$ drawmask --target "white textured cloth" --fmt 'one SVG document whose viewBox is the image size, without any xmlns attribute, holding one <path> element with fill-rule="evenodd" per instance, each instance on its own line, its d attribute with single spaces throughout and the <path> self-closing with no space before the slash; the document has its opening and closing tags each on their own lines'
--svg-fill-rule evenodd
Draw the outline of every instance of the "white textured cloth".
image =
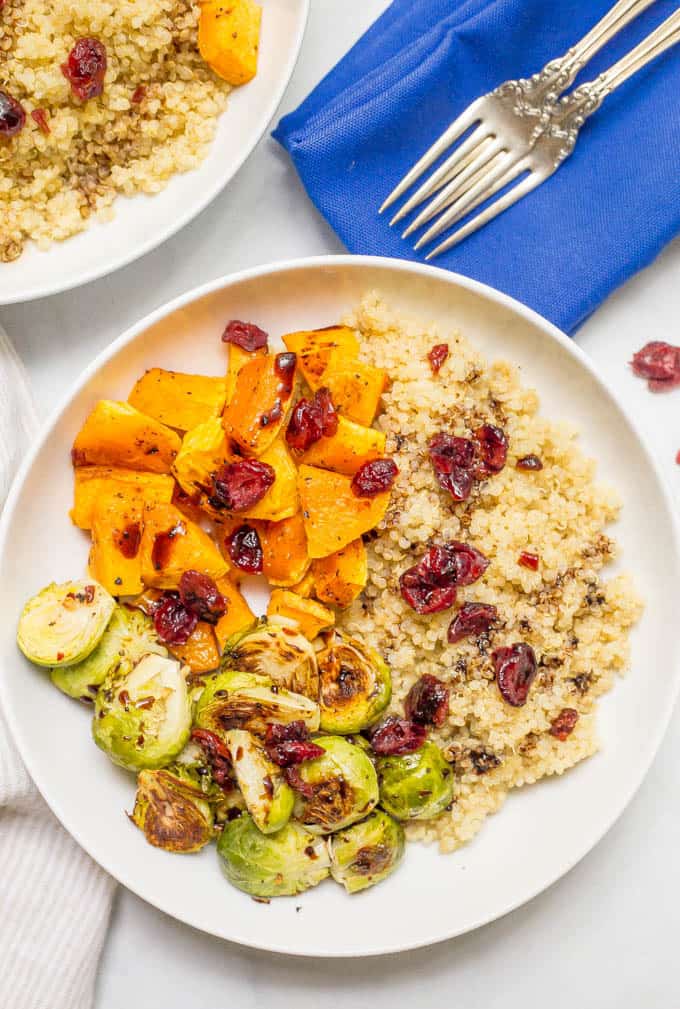
<svg viewBox="0 0 680 1009">
<path fill-rule="evenodd" d="M 5 720 L 0 711 L 0 1009 L 88 1009 L 92 1004 L 96 972 L 109 918 L 114 883 L 65 832 L 49 810 L 28 775 L 10 737 Z M 0 326 L 0 506 L 4 503 L 14 472 L 37 428 L 37 420 L 22 365 L 3 330 Z"/>
</svg>

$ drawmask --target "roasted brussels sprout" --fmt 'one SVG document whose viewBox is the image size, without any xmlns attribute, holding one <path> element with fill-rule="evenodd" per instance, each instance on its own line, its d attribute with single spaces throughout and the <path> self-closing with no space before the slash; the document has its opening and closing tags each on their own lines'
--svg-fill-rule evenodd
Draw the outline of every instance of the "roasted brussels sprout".
<svg viewBox="0 0 680 1009">
<path fill-rule="evenodd" d="M 242 728 L 260 736 L 264 735 L 268 723 L 286 723 L 298 720 L 304 721 L 310 731 L 315 731 L 319 725 L 319 709 L 317 703 L 304 696 L 275 685 L 269 677 L 233 671 L 226 671 L 208 678 L 196 706 L 195 722 L 198 726 L 219 733 L 234 728 Z"/>
<path fill-rule="evenodd" d="M 313 647 L 294 621 L 284 617 L 263 618 L 253 627 L 232 637 L 225 645 L 224 663 L 228 668 L 266 676 L 277 685 L 316 700 L 319 692 L 319 684 L 316 657 Z"/>
<path fill-rule="evenodd" d="M 276 833 L 266 835 L 260 832 L 249 814 L 244 814 L 225 825 L 218 842 L 217 849 L 221 867 L 227 879 L 239 889 L 254 897 L 265 898 L 298 894 L 316 885 L 328 876 L 330 860 L 326 840 L 313 835 L 292 820 Z"/>
<path fill-rule="evenodd" d="M 344 828 L 366 816 L 378 802 L 378 784 L 375 770 L 371 761 L 364 751 L 341 736 L 316 737 L 313 741 L 325 751 L 324 755 L 300 764 L 297 770 L 298 783 L 294 785 L 297 792 L 294 815 L 307 829 L 316 834 L 329 833 Z"/>
<path fill-rule="evenodd" d="M 293 791 L 286 782 L 280 769 L 270 761 L 263 749 L 249 732 L 239 729 L 232 729 L 225 734 L 225 741 L 230 753 L 236 779 L 247 808 L 259 830 L 267 834 L 275 832 L 285 825 L 292 813 L 295 799 Z"/>
<path fill-rule="evenodd" d="M 95 742 L 117 764 L 130 770 L 154 769 L 169 764 L 180 752 L 188 740 L 191 726 L 191 706 L 183 670 L 177 661 L 153 654 L 146 654 L 127 675 L 104 682 L 96 697 L 92 731 Z"/>
<path fill-rule="evenodd" d="M 167 656 L 167 650 L 158 640 L 151 620 L 140 611 L 117 606 L 98 645 L 88 657 L 75 665 L 54 667 L 51 671 L 52 682 L 68 696 L 87 701 L 93 701 L 99 687 L 107 678 L 125 674 L 144 654 L 151 653 Z"/>
<path fill-rule="evenodd" d="M 452 800 L 454 792 L 454 777 L 451 768 L 436 745 L 426 741 L 417 751 L 401 755 L 379 757 L 376 763 L 380 788 L 380 804 L 393 816 L 400 820 L 432 818 L 442 812 Z"/>
<path fill-rule="evenodd" d="M 18 646 L 29 660 L 40 666 L 69 666 L 80 662 L 93 652 L 102 637 L 116 606 L 115 599 L 99 584 L 91 579 L 60 584 L 52 583 L 27 602 L 19 620 L 17 639 Z"/>
<path fill-rule="evenodd" d="M 323 731 L 344 734 L 358 732 L 368 727 L 377 720 L 388 704 L 391 696 L 391 677 L 389 668 L 376 652 L 352 638 L 348 638 L 332 631 L 327 647 L 317 654 L 320 681 L 319 702 L 321 711 L 320 726 Z"/>
<path fill-rule="evenodd" d="M 177 765 L 172 768 L 153 770 L 143 770 L 139 773 L 136 799 L 131 819 L 144 833 L 149 844 L 168 851 L 180 853 L 191 853 L 199 850 L 213 838 L 213 811 L 204 793 L 200 782 L 187 768 Z"/>
<path fill-rule="evenodd" d="M 349 894 L 363 890 L 383 880 L 395 870 L 403 856 L 405 844 L 404 831 L 400 823 L 378 808 L 365 819 L 333 835 L 329 840 L 331 860 L 331 874 L 336 881 L 342 884 Z"/>
</svg>

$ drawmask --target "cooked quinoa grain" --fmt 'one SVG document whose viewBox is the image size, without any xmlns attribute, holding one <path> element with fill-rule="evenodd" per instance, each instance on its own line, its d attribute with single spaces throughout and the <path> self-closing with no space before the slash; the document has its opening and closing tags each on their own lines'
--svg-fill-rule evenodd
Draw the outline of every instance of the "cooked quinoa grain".
<svg viewBox="0 0 680 1009">
<path fill-rule="evenodd" d="M 26 125 L 16 137 L 0 143 L 0 263 L 17 259 L 29 238 L 43 249 L 86 228 L 93 215 L 105 220 L 112 216 L 112 204 L 117 194 L 157 193 L 175 173 L 191 170 L 201 163 L 214 136 L 217 118 L 225 107 L 229 86 L 212 72 L 199 55 L 197 44 L 198 4 L 183 0 L 53 0 L 47 5 L 39 0 L 6 0 L 0 15 L 0 86 L 21 103 L 26 113 Z M 84 103 L 75 98 L 61 68 L 77 38 L 94 37 L 106 47 L 107 65 L 103 94 Z"/>
<path fill-rule="evenodd" d="M 388 371 L 391 382 L 378 423 L 387 435 L 387 448 L 400 468 L 390 508 L 380 534 L 368 543 L 369 581 L 365 592 L 340 619 L 339 624 L 383 652 L 392 669 L 394 692 L 390 710 L 401 715 L 405 695 L 418 678 L 427 672 L 444 680 L 451 690 L 448 722 L 431 734 L 452 764 L 457 784 L 453 808 L 434 820 L 406 825 L 409 838 L 438 843 L 443 851 L 451 851 L 476 835 L 486 816 L 500 808 L 510 789 L 567 769 L 597 751 L 596 702 L 628 665 L 628 631 L 642 612 L 629 576 L 602 579 L 602 570 L 617 550 L 604 528 L 617 517 L 620 502 L 613 488 L 595 482 L 595 463 L 580 452 L 574 428 L 540 417 L 537 393 L 521 386 L 516 369 L 504 361 L 489 364 L 458 334 L 443 333 L 393 313 L 375 293 L 365 299 L 352 321 L 362 333 L 363 357 Z M 420 617 L 400 598 L 398 576 L 416 562 L 430 544 L 452 539 L 469 541 L 491 560 L 486 573 L 475 584 L 459 590 L 457 606 L 446 612 Z M 476 485 L 469 500 L 457 505 L 437 486 L 427 451 L 428 440 L 440 430 L 467 437 L 484 422 L 502 427 L 509 439 L 508 461 L 501 472 Z M 539 668 L 525 705 L 515 709 L 503 700 L 494 677 L 492 650 L 521 640 L 532 646 Z M 486 634 L 449 645 L 446 628 L 463 602 L 493 603 L 498 609 L 498 622 Z M 432 373 L 427 353 L 445 339 L 451 351 L 437 375 Z M 528 472 L 516 467 L 517 460 L 532 454 L 540 457 L 542 469 Z M 536 572 L 517 562 L 523 551 L 540 555 Z"/>
</svg>

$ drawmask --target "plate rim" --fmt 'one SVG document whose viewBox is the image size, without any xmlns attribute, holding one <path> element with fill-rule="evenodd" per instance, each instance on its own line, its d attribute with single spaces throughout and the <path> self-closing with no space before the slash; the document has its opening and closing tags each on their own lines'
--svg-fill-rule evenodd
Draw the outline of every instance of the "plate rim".
<svg viewBox="0 0 680 1009">
<path fill-rule="evenodd" d="M 152 311 L 127 329 L 92 360 L 42 424 L 35 440 L 15 476 L 0 519 L 0 561 L 4 555 L 19 493 L 45 441 L 63 414 L 93 376 L 126 346 L 165 317 L 218 290 L 291 270 L 350 266 L 381 267 L 394 271 L 434 277 L 502 305 L 543 330 L 582 365 L 617 409 L 654 473 L 670 523 L 673 552 L 680 560 L 680 520 L 675 507 L 669 483 L 656 457 L 648 447 L 636 420 L 627 411 L 620 395 L 607 384 L 584 351 L 556 326 L 531 308 L 490 286 L 457 273 L 429 265 L 377 256 L 343 254 L 296 258 L 259 265 L 213 279 L 186 291 Z M 586 836 L 573 855 L 538 885 L 516 900 L 511 900 L 491 916 L 483 914 L 464 926 L 437 933 L 418 940 L 394 942 L 365 951 L 361 949 L 338 950 L 320 945 L 311 950 L 300 950 L 285 942 L 255 941 L 250 937 L 221 933 L 205 927 L 190 914 L 179 914 L 163 900 L 149 897 L 127 881 L 124 872 L 112 868 L 108 858 L 100 859 L 80 840 L 78 831 L 67 824 L 69 817 L 62 817 L 59 799 L 46 797 L 33 773 L 30 747 L 10 717 L 10 704 L 5 675 L 0 677 L 0 707 L 13 740 L 31 778 L 48 806 L 73 839 L 92 859 L 121 885 L 152 906 L 173 918 L 200 931 L 248 948 L 298 957 L 342 959 L 357 957 L 374 957 L 429 947 L 473 931 L 503 917 L 534 899 L 568 873 L 596 846 L 618 821 L 641 786 L 663 742 L 680 693 L 680 668 L 676 668 L 668 709 L 659 721 L 654 741 L 647 758 L 630 777 L 619 809 L 603 827 Z"/>
</svg>

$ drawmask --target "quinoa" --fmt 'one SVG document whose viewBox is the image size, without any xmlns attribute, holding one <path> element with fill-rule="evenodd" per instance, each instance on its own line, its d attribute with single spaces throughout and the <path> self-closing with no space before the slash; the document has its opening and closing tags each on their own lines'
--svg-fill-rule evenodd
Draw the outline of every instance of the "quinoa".
<svg viewBox="0 0 680 1009">
<path fill-rule="evenodd" d="M 41 249 L 84 230 L 93 216 L 106 220 L 113 216 L 112 204 L 117 194 L 158 193 L 175 173 L 196 169 L 206 155 L 230 89 L 202 60 L 197 45 L 198 4 L 185 0 L 53 0 L 47 5 L 39 0 L 7 0 L 0 14 L 0 86 L 18 100 L 26 111 L 26 125 L 14 139 L 0 143 L 0 263 L 17 259 L 30 239 Z M 108 63 L 102 96 L 82 102 L 75 98 L 61 68 L 78 37 L 95 37 L 105 45 Z M 50 133 L 44 133 L 30 114 L 35 110 L 45 111 Z"/>
<path fill-rule="evenodd" d="M 613 488 L 595 482 L 595 463 L 580 452 L 574 427 L 540 417 L 537 392 L 521 386 L 516 368 L 504 361 L 489 363 L 458 333 L 447 334 L 392 311 L 375 292 L 366 297 L 350 322 L 360 331 L 364 359 L 387 370 L 391 380 L 377 424 L 387 435 L 387 449 L 400 467 L 389 510 L 378 536 L 367 544 L 369 576 L 366 591 L 339 619 L 340 626 L 374 646 L 390 664 L 394 683 L 390 712 L 402 714 L 405 693 L 426 672 L 443 679 L 451 691 L 448 722 L 431 733 L 453 767 L 457 789 L 451 809 L 433 820 L 407 824 L 408 838 L 437 843 L 448 853 L 473 838 L 487 815 L 499 809 L 511 789 L 566 770 L 597 751 L 596 702 L 628 665 L 628 633 L 643 609 L 627 574 L 603 580 L 602 569 L 616 554 L 616 544 L 604 530 L 617 516 L 621 503 Z M 481 550 L 492 562 L 480 581 L 459 591 L 457 606 L 447 612 L 419 617 L 400 597 L 398 579 L 434 542 L 463 539 Z M 458 505 L 437 486 L 427 451 L 428 440 L 441 430 L 465 437 L 484 422 L 502 426 L 510 442 L 505 469 L 476 486 L 469 500 Z M 496 684 L 491 651 L 520 640 L 534 648 L 539 669 L 525 705 L 516 709 L 504 701 Z M 449 645 L 446 630 L 460 603 L 468 601 L 497 605 L 499 622 L 486 634 Z M 564 741 L 550 733 L 551 724 L 565 707 L 579 712 L 575 728 Z M 445 339 L 451 352 L 437 375 L 433 375 L 426 354 Z M 529 454 L 539 455 L 544 468 L 532 472 L 515 469 L 516 460 Z M 539 554 L 539 568 L 535 572 L 517 563 L 523 550 Z"/>
</svg>

